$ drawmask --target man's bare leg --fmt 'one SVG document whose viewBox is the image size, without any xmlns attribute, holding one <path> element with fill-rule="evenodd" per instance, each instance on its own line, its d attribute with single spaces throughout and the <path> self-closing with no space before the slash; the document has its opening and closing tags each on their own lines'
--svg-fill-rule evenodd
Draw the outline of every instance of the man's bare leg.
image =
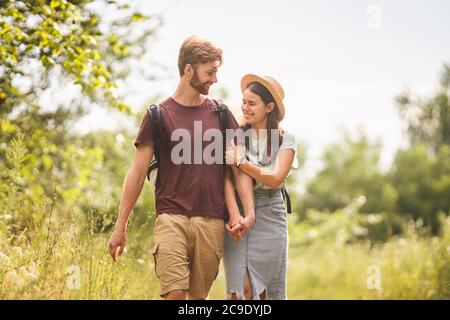
<svg viewBox="0 0 450 320">
<path fill-rule="evenodd" d="M 188 300 L 206 300 L 206 298 L 201 298 L 195 297 L 191 295 L 188 293 Z"/>
<path fill-rule="evenodd" d="M 163 298 L 166 300 L 186 300 L 186 290 L 174 290 L 164 295 Z"/>
</svg>

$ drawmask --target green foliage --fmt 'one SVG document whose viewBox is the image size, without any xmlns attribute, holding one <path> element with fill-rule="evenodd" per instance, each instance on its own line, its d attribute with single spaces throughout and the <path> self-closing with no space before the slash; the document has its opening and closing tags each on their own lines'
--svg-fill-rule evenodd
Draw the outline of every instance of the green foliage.
<svg viewBox="0 0 450 320">
<path fill-rule="evenodd" d="M 379 170 L 379 158 L 381 145 L 370 143 L 364 135 L 354 138 L 345 133 L 341 141 L 326 148 L 323 154 L 323 167 L 307 185 L 305 193 L 297 204 L 301 219 L 305 218 L 309 209 L 331 212 L 344 208 L 355 198 L 363 196 L 368 200 L 360 211 L 364 213 L 382 213 L 393 219 L 399 215 L 406 219 L 414 219 L 424 224 L 432 234 L 438 234 L 439 228 L 438 213 L 443 212 L 447 214 L 450 210 L 450 134 L 450 114 L 449 91 L 450 68 L 446 65 L 440 81 L 440 87 L 434 96 L 428 99 L 417 98 L 413 100 L 408 92 L 397 97 L 401 116 L 406 123 L 411 145 L 408 149 L 398 151 L 390 169 L 386 174 Z"/>
<path fill-rule="evenodd" d="M 395 235 L 401 234 L 404 229 L 405 220 L 399 216 L 392 213 L 383 212 L 379 213 L 363 214 L 361 210 L 366 200 L 364 196 L 361 196 L 352 200 L 349 205 L 330 213 L 309 209 L 299 225 L 295 227 L 291 233 L 292 237 L 291 241 L 293 246 L 300 245 L 304 246 L 311 245 L 317 241 L 328 241 L 334 243 L 337 247 L 341 247 L 347 244 L 363 241 L 367 241 L 372 245 L 385 242 Z"/>
<path fill-rule="evenodd" d="M 92 233 L 103 232 L 110 232 L 114 225 L 117 215 L 123 189 L 124 179 L 131 164 L 131 160 L 134 155 L 135 149 L 133 144 L 135 135 L 129 133 L 124 130 L 119 130 L 114 132 L 104 131 L 94 131 L 80 137 L 81 144 L 85 149 L 95 148 L 102 151 L 102 158 L 95 167 L 89 178 L 89 182 L 81 192 L 86 196 L 78 198 L 76 205 L 82 212 L 88 213 L 89 227 Z M 148 218 L 156 213 L 154 211 L 155 205 L 153 192 L 153 188 L 149 182 L 146 182 L 142 191 L 142 195 L 139 200 L 133 211 L 133 216 L 130 226 L 140 226 L 148 222 Z M 148 231 L 152 229 L 150 224 Z"/>
<path fill-rule="evenodd" d="M 396 206 L 396 210 L 406 216 L 410 216 L 415 219 L 421 219 L 427 226 L 431 227 L 431 231 L 436 235 L 439 225 L 437 217 L 439 212 L 448 212 L 450 209 L 450 202 L 449 198 L 450 190 L 450 146 L 443 146 L 437 150 L 437 154 L 430 154 L 424 144 L 415 144 L 408 149 L 398 151 L 393 164 L 390 174 L 390 179 L 398 194 L 398 200 Z"/>
<path fill-rule="evenodd" d="M 288 299 L 394 299 L 450 299 L 450 220 L 443 215 L 440 220 L 442 227 L 439 237 L 420 236 L 427 233 L 413 221 L 403 224 L 404 234 L 390 238 L 387 242 L 373 243 L 359 236 L 360 232 L 357 228 L 348 233 L 350 224 L 355 228 L 355 219 L 368 218 L 368 215 L 348 214 L 354 211 L 355 207 L 331 214 L 318 213 L 320 222 L 308 219 L 296 224 L 293 216 L 289 223 L 289 238 L 290 242 L 288 263 L 287 292 Z M 210 293 L 210 299 L 223 299 L 225 290 L 225 277 L 222 269 Z M 379 288 L 369 286 L 374 269 L 379 271 Z"/>
<path fill-rule="evenodd" d="M 34 160 L 27 152 L 23 135 L 19 135 L 18 138 L 11 141 L 11 146 L 7 149 L 6 158 L 6 167 L 2 167 L 0 179 L 0 211 L 2 214 L 0 218 L 2 225 L 3 232 L 15 236 L 19 235 L 26 231 L 28 235 L 38 233 L 45 218 L 46 218 L 45 211 L 35 209 L 48 205 L 48 198 L 44 197 L 44 190 L 38 185 L 29 184 L 29 182 L 33 182 L 34 178 L 30 171 L 30 167 L 26 165 Z"/>
<path fill-rule="evenodd" d="M 127 7 L 117 5 L 115 1 L 55 1 L 24 0 L 20 1 L 3 1 L 0 10 L 0 56 L 2 76 L 0 82 L 0 92 L 1 114 L 9 113 L 23 101 L 30 102 L 36 100 L 36 94 L 48 86 L 47 77 L 51 71 L 60 71 L 60 76 L 79 85 L 92 102 L 102 103 L 108 106 L 115 107 L 122 111 L 132 112 L 130 107 L 124 103 L 114 90 L 117 86 L 117 81 L 126 75 L 126 62 L 143 54 L 140 48 L 145 41 L 154 31 L 153 26 L 141 23 L 151 18 L 137 12 L 133 12 Z M 101 6 L 101 10 L 109 11 L 116 10 L 122 18 L 107 22 L 103 20 L 99 12 L 94 10 L 95 6 L 90 4 Z M 14 81 L 20 78 L 32 82 L 27 91 L 21 91 Z M 129 37 L 131 29 L 138 25 L 143 31 L 139 37 Z M 37 79 L 36 66 L 29 68 L 37 63 L 43 74 L 41 78 Z"/>
<path fill-rule="evenodd" d="M 118 139 L 121 143 L 114 145 L 112 139 L 117 141 L 117 137 L 105 132 L 91 134 L 67 146 L 62 153 L 65 158 L 62 174 L 66 179 L 62 185 L 54 175 L 48 174 L 53 179 L 46 182 L 53 188 L 52 198 L 39 188 L 42 182 L 39 175 L 23 176 L 28 171 L 34 172 L 39 161 L 34 161 L 36 157 L 28 152 L 28 146 L 24 135 L 20 134 L 5 146 L 6 160 L 2 165 L 0 180 L 0 299 L 132 299 L 141 298 L 154 299 L 158 297 L 158 284 L 153 273 L 147 271 L 153 269 L 153 262 L 151 254 L 147 247 L 152 241 L 152 226 L 155 218 L 148 214 L 148 210 L 153 208 L 153 197 L 144 197 L 135 209 L 139 220 L 129 229 L 126 255 L 119 263 L 113 264 L 107 250 L 107 241 L 112 221 L 107 217 L 113 213 L 117 214 L 118 200 L 114 198 L 115 191 L 110 194 L 105 193 L 105 187 L 118 189 L 121 185 L 116 182 L 124 177 L 125 162 L 133 145 L 129 135 Z M 74 268 L 80 271 L 80 288 L 72 288 L 67 284 Z M 95 197 L 111 202 L 107 205 L 95 201 Z M 36 185 L 29 184 L 36 181 Z"/>
<path fill-rule="evenodd" d="M 153 261 L 150 250 L 155 219 L 153 189 L 147 181 L 129 224 L 127 251 L 119 263 L 112 264 L 105 245 L 116 219 L 125 177 L 135 150 L 133 144 L 135 133 L 120 129 L 113 131 L 97 131 L 82 135 L 73 131 L 73 125 L 96 104 L 126 113 L 131 111 L 116 89 L 130 72 L 130 63 L 143 55 L 142 47 L 158 27 L 158 21 L 115 1 L 71 0 L 35 0 L 2 1 L 0 6 L 0 299 L 153 299 L 158 298 L 158 283 L 153 272 Z M 385 298 L 429 298 L 450 299 L 450 221 L 446 217 L 450 210 L 449 82 L 450 70 L 446 65 L 437 94 L 428 100 L 412 99 L 408 93 L 398 97 L 401 114 L 407 123 L 412 144 L 409 149 L 399 151 L 390 170 L 384 174 L 379 168 L 380 143 L 371 143 L 365 135 L 353 137 L 344 132 L 342 141 L 328 147 L 323 154 L 323 167 L 306 186 L 306 194 L 299 198 L 295 193 L 295 176 L 287 178 L 288 189 L 302 216 L 301 222 L 289 221 L 290 257 L 288 287 L 290 298 Z M 81 96 L 59 103 L 53 111 L 44 111 L 41 97 L 64 88 L 65 84 L 77 84 Z M 371 265 L 381 266 L 383 280 L 383 291 L 371 291 L 366 287 L 367 269 Z M 75 290 L 67 285 L 70 267 L 80 268 L 81 287 Z M 221 271 L 210 298 L 223 298 L 224 278 Z M 143 112 L 131 116 L 137 128 Z M 113 11 L 117 13 L 117 19 L 102 14 Z M 222 87 L 217 93 L 225 98 L 228 92 Z M 303 148 L 299 148 L 301 160 L 305 158 Z M 132 29 L 143 31 L 134 37 Z"/>
<path fill-rule="evenodd" d="M 440 85 L 433 97 L 427 99 L 412 97 L 408 91 L 404 92 L 397 97 L 397 101 L 400 113 L 407 126 L 407 130 L 411 140 L 413 143 L 418 142 L 426 144 L 430 149 L 437 151 L 441 145 L 450 145 L 450 101 L 449 97 L 450 91 L 450 65 L 444 65 L 440 81 Z"/>
<path fill-rule="evenodd" d="M 402 117 L 407 126 L 407 130 L 411 141 L 411 148 L 398 151 L 391 170 L 390 178 L 398 193 L 397 211 L 405 215 L 410 215 L 414 218 L 423 220 L 427 226 L 431 227 L 432 233 L 437 234 L 439 226 L 437 217 L 440 212 L 450 212 L 450 206 L 450 153 L 450 69 L 449 65 L 444 65 L 438 89 L 431 98 L 411 98 L 410 92 L 405 92 L 397 97 L 398 106 Z"/>
<path fill-rule="evenodd" d="M 366 202 L 360 211 L 366 213 L 389 212 L 393 211 L 397 195 L 395 189 L 389 184 L 384 175 L 379 168 L 379 162 L 380 144 L 372 144 L 364 134 L 354 138 L 347 133 L 343 134 L 343 141 L 329 146 L 325 150 L 323 154 L 323 167 L 308 184 L 306 193 L 300 206 L 300 212 L 304 215 L 309 208 L 313 208 L 318 210 L 331 212 L 346 206 L 355 198 L 361 196 L 365 196 Z"/>
<path fill-rule="evenodd" d="M 118 263 L 113 263 L 106 248 L 107 240 L 106 235 L 91 235 L 79 229 L 76 220 L 55 219 L 52 224 L 45 223 L 46 229 L 46 237 L 32 242 L 22 237 L 16 238 L 13 243 L 0 232 L 0 299 L 157 299 L 159 295 L 159 285 L 153 272 L 153 262 L 150 250 L 146 250 L 142 255 L 136 255 L 130 251 L 135 251 L 136 241 L 129 241 L 128 246 L 128 251 Z M 151 242 L 151 239 L 146 238 L 141 240 Z M 41 211 L 45 208 L 35 208 Z M 66 227 L 61 228 L 60 223 Z"/>
<path fill-rule="evenodd" d="M 61 207 L 70 207 L 73 214 L 79 216 L 81 222 L 93 233 L 110 231 L 120 198 L 120 190 L 125 175 L 124 160 L 129 161 L 129 154 L 120 149 L 120 145 L 114 144 L 115 133 L 99 133 L 103 138 L 98 141 L 89 136 L 81 137 L 73 131 L 73 124 L 78 120 L 94 105 L 105 105 L 123 111 L 130 111 L 114 90 L 118 81 L 125 79 L 129 72 L 130 61 L 138 59 L 143 53 L 142 46 L 152 36 L 158 25 L 159 18 L 147 17 L 125 5 L 119 5 L 114 1 L 3 1 L 0 10 L 0 100 L 0 167 L 2 177 L 0 205 L 4 206 L 1 212 L 12 217 L 7 225 L 14 237 L 23 232 L 33 234 L 44 218 L 30 216 L 37 212 L 32 205 L 41 205 L 44 200 L 56 197 Z M 82 96 L 59 103 L 54 111 L 43 111 L 41 96 L 49 92 L 53 93 L 64 87 L 66 82 L 80 85 Z M 16 214 L 10 214 L 12 199 L 20 198 L 20 206 Z M 101 11 L 108 12 L 115 10 L 120 18 L 103 19 Z M 145 215 L 139 204 L 139 222 L 143 223 Z M 130 36 L 130 30 L 137 27 L 141 32 L 136 36 Z M 124 139 L 132 146 L 132 138 L 124 132 L 117 133 L 126 135 Z M 152 197 L 145 202 L 147 209 L 152 208 Z M 22 155 L 21 159 L 11 157 Z"/>
</svg>

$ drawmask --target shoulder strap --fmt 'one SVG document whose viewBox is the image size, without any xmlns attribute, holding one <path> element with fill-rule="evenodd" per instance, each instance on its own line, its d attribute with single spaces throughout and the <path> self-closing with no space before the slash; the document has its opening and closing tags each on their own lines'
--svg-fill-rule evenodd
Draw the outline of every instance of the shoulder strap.
<svg viewBox="0 0 450 320">
<path fill-rule="evenodd" d="M 280 147 L 283 141 L 284 132 L 283 129 L 280 128 L 281 134 L 279 138 L 279 145 Z"/>
<path fill-rule="evenodd" d="M 287 213 L 292 213 L 292 210 L 290 197 L 285 184 L 285 181 L 283 181 L 283 184 L 281 188 L 282 195 L 284 200 L 286 201 Z M 281 135 L 279 138 L 279 146 L 281 146 L 283 139 L 284 132 L 281 128 L 280 131 L 281 131 Z"/>
<path fill-rule="evenodd" d="M 290 197 L 287 191 L 285 184 L 283 182 L 283 185 L 281 189 L 282 194 L 283 198 L 286 202 L 287 212 L 288 214 L 292 213 L 291 202 Z"/>
<path fill-rule="evenodd" d="M 159 106 L 152 104 L 147 110 L 149 118 L 151 122 L 152 134 L 154 142 L 155 148 L 155 156 L 158 160 L 159 156 L 159 148 L 156 146 L 160 146 L 161 140 L 160 128 L 161 124 L 160 110 Z"/>
<path fill-rule="evenodd" d="M 219 119 L 222 133 L 225 133 L 227 128 L 228 128 L 228 107 L 224 104 L 222 100 L 218 99 L 213 99 L 213 100 L 215 104 L 215 109 L 217 113 L 218 111 L 219 117 Z"/>
<path fill-rule="evenodd" d="M 225 162 L 226 142 L 226 130 L 228 127 L 228 107 L 224 104 L 222 100 L 218 99 L 213 99 L 213 100 L 215 104 L 215 110 L 218 114 L 219 118 L 219 122 L 222 134 L 223 156 L 224 171 L 225 170 L 226 170 Z"/>
<path fill-rule="evenodd" d="M 159 161 L 161 152 L 167 150 L 167 132 L 160 109 L 160 105 L 152 104 L 147 110 L 148 115 L 151 122 L 153 141 L 154 139 L 154 149 L 155 159 L 151 162 L 147 172 L 147 177 L 149 181 L 151 172 L 159 167 Z M 156 186 L 158 187 L 160 182 L 159 179 L 159 170 L 158 172 L 156 182 Z"/>
</svg>

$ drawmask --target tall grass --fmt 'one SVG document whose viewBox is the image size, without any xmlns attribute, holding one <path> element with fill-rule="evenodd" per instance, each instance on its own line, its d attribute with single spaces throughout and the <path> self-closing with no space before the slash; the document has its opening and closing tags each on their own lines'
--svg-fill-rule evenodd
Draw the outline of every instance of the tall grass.
<svg viewBox="0 0 450 320">
<path fill-rule="evenodd" d="M 287 285 L 288 299 L 450 299 L 450 218 L 443 219 L 443 229 L 441 237 L 419 237 L 417 229 L 412 222 L 408 226 L 408 231 L 400 237 L 394 237 L 385 243 L 373 245 L 369 242 L 363 242 L 349 243 L 342 245 L 330 239 L 323 240 L 314 232 L 309 233 L 315 237 L 320 238 L 303 245 L 296 244 L 298 229 L 304 230 L 303 224 L 294 224 L 294 217 L 290 226 L 290 241 L 288 267 L 288 278 Z M 225 290 L 225 282 L 222 269 L 209 297 L 215 299 L 223 299 Z M 379 286 L 374 285 L 373 278 L 379 275 Z"/>
<path fill-rule="evenodd" d="M 0 299 L 159 299 L 159 284 L 155 276 L 152 253 L 152 227 L 156 216 L 151 216 L 139 227 L 134 226 L 128 236 L 127 251 L 118 262 L 113 263 L 107 249 L 108 232 L 102 228 L 90 227 L 89 213 L 65 202 L 55 196 L 49 198 L 26 183 L 21 165 L 27 155 L 17 139 L 8 155 L 9 169 L 1 172 L 0 187 Z M 450 299 L 450 219 L 443 214 L 441 218 L 442 234 L 431 238 L 418 223 L 411 222 L 405 224 L 400 235 L 389 234 L 387 241 L 377 242 L 370 238 L 370 230 L 382 230 L 383 215 L 359 215 L 357 206 L 351 206 L 331 214 L 314 212 L 304 221 L 297 224 L 295 215 L 290 216 L 289 230 L 288 299 Z M 223 299 L 225 295 L 225 281 L 222 267 L 210 293 L 210 299 Z"/>
<path fill-rule="evenodd" d="M 157 290 L 158 284 L 153 273 L 153 262 L 149 254 L 140 256 L 133 255 L 129 250 L 119 262 L 113 264 L 107 248 L 107 235 L 81 234 L 74 223 L 52 231 L 47 242 L 44 237 L 39 240 L 30 240 L 23 237 L 8 240 L 3 234 L 0 238 L 0 299 L 153 299 L 159 296 Z M 130 246 L 134 246 L 131 238 Z"/>
<path fill-rule="evenodd" d="M 446 219 L 441 237 L 418 237 L 412 227 L 404 236 L 394 238 L 385 243 L 372 246 L 367 242 L 361 242 L 338 245 L 334 241 L 318 240 L 305 245 L 295 245 L 295 239 L 290 235 L 291 245 L 289 249 L 288 280 L 288 299 L 450 299 L 450 219 Z M 43 237 L 30 240 L 22 236 L 8 239 L 3 233 L 0 237 L 0 299 L 159 299 L 159 285 L 154 273 L 152 257 L 150 253 L 152 238 L 141 238 L 141 243 L 133 242 L 137 235 L 129 235 L 129 249 L 117 263 L 113 263 L 107 251 L 107 235 L 81 234 L 74 223 L 57 227 L 56 221 L 49 237 Z M 210 299 L 223 299 L 225 295 L 225 280 L 222 268 L 210 294 Z M 380 273 L 380 288 L 371 288 L 368 283 L 373 275 L 370 266 L 376 266 Z M 291 235 L 302 226 L 291 223 Z M 133 254 L 134 250 L 140 254 Z"/>
</svg>

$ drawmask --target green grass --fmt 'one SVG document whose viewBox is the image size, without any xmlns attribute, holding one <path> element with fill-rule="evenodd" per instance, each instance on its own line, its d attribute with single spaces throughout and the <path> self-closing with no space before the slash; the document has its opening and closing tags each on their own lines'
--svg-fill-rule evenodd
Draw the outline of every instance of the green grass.
<svg viewBox="0 0 450 320">
<path fill-rule="evenodd" d="M 289 249 L 287 292 L 289 299 L 450 299 L 450 221 L 446 228 L 446 236 L 420 239 L 416 237 L 393 239 L 386 243 L 377 245 L 371 249 L 369 243 L 358 243 L 339 246 L 332 242 L 319 241 L 303 247 L 291 245 Z M 223 299 L 225 290 L 225 281 L 222 269 L 210 293 L 210 299 Z M 380 290 L 367 285 L 372 283 L 373 275 L 373 265 L 380 271 Z"/>
<path fill-rule="evenodd" d="M 304 226 L 290 222 L 290 241 L 288 271 L 288 299 L 450 299 L 450 219 L 446 219 L 441 237 L 420 237 L 411 229 L 404 236 L 390 239 L 388 242 L 371 246 L 369 242 L 360 241 L 353 243 L 342 244 L 338 242 L 320 238 L 305 244 L 296 239 L 300 230 L 304 231 Z M 0 235 L 0 299 L 159 299 L 159 286 L 153 270 L 153 259 L 150 252 L 152 237 L 140 237 L 136 234 L 129 234 L 128 250 L 118 262 L 113 264 L 107 250 L 107 235 L 92 235 L 83 234 L 72 225 L 60 227 L 48 236 L 44 235 L 31 238 L 19 237 L 8 239 L 5 233 Z M 223 299 L 225 295 L 225 282 L 222 264 L 221 269 L 210 293 L 210 299 Z M 368 272 L 369 266 L 378 266 L 381 275 L 380 290 L 367 288 L 367 282 L 371 276 Z M 76 276 L 79 270 L 81 287 L 77 288 Z"/>
</svg>

